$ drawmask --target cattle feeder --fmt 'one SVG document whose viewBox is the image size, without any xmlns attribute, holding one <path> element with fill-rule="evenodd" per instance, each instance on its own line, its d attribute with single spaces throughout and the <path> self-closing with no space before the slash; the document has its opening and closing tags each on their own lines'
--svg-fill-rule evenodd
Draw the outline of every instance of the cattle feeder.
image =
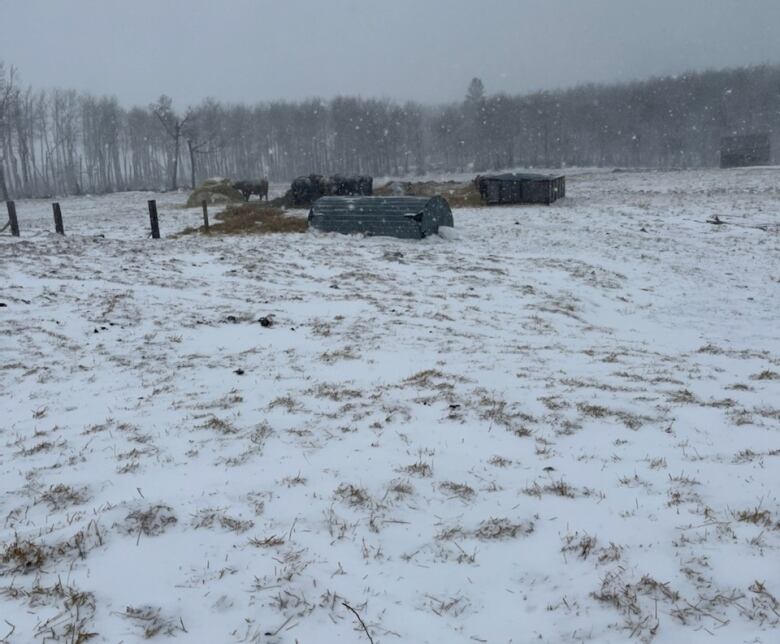
<svg viewBox="0 0 780 644">
<path fill-rule="evenodd" d="M 550 204 L 566 195 L 565 176 L 534 174 L 515 174 L 507 174 L 478 176 L 475 180 L 482 201 L 487 205 L 510 204 Z"/>
<path fill-rule="evenodd" d="M 440 226 L 453 227 L 453 218 L 448 202 L 442 197 L 329 197 L 319 198 L 313 205 L 308 216 L 309 226 L 321 231 L 353 234 L 357 233 L 369 236 L 390 236 L 407 239 L 420 239 L 438 233 Z"/>
</svg>

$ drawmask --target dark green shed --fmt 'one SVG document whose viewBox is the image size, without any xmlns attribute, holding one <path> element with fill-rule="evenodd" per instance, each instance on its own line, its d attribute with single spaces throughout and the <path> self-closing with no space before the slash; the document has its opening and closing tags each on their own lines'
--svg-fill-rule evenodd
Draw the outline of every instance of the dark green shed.
<svg viewBox="0 0 780 644">
<path fill-rule="evenodd" d="M 310 227 L 326 232 L 334 232 L 350 234 L 358 233 L 370 236 L 391 236 L 409 239 L 419 239 L 438 233 L 440 226 L 453 227 L 453 218 L 449 205 L 445 199 L 439 196 L 429 197 L 329 197 L 321 197 L 313 204 L 308 217 Z"/>
</svg>

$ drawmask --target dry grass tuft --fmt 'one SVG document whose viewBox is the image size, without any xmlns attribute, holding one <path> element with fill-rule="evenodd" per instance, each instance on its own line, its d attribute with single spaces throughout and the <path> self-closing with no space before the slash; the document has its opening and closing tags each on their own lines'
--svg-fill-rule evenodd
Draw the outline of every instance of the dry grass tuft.
<svg viewBox="0 0 780 644">
<path fill-rule="evenodd" d="M 441 617 L 446 615 L 450 615 L 456 617 L 460 615 L 470 607 L 470 602 L 466 598 L 458 596 L 442 599 L 426 593 L 427 602 L 429 609 L 436 615 Z"/>
<path fill-rule="evenodd" d="M 276 547 L 284 545 L 285 541 L 283 538 L 276 535 L 271 535 L 263 539 L 257 538 L 249 538 L 249 544 L 255 547 L 262 548 L 267 548 Z"/>
<path fill-rule="evenodd" d="M 597 543 L 597 538 L 586 533 L 580 536 L 578 532 L 573 534 L 568 534 L 563 537 L 563 545 L 560 550 L 565 553 L 570 552 L 576 553 L 579 558 L 586 559 L 596 547 Z"/>
<path fill-rule="evenodd" d="M 191 526 L 197 529 L 211 528 L 218 525 L 224 529 L 237 533 L 241 533 L 245 532 L 254 526 L 254 522 L 250 520 L 242 520 L 228 515 L 219 509 L 204 509 L 192 517 Z"/>
<path fill-rule="evenodd" d="M 751 523 L 758 526 L 772 527 L 773 523 L 771 513 L 767 510 L 757 507 L 750 510 L 745 510 L 737 512 L 734 515 L 737 520 L 741 522 Z"/>
<path fill-rule="evenodd" d="M 482 540 L 500 540 L 513 538 L 530 534 L 534 531 L 534 526 L 533 522 L 525 522 L 515 523 L 506 518 L 492 518 L 482 522 L 474 532 L 475 537 Z"/>
<path fill-rule="evenodd" d="M 142 634 L 145 639 L 151 639 L 158 635 L 173 636 L 180 631 L 187 633 L 181 618 L 174 618 L 162 616 L 161 609 L 146 605 L 138 607 L 127 607 L 124 613 L 119 613 L 124 617 L 130 620 L 140 629 Z"/>
<path fill-rule="evenodd" d="M 423 478 L 430 478 L 433 473 L 432 466 L 421 460 L 418 461 L 403 468 L 403 471 L 411 475 Z"/>
<path fill-rule="evenodd" d="M 46 560 L 46 553 L 42 547 L 26 539 L 20 539 L 18 535 L 15 535 L 14 540 L 5 547 L 0 558 L 3 564 L 8 567 L 7 572 L 14 574 L 25 574 L 31 571 L 38 570 L 42 567 Z"/>
<path fill-rule="evenodd" d="M 601 418 L 610 415 L 610 410 L 606 408 L 601 406 L 584 403 L 578 403 L 577 408 L 581 413 L 587 416 L 598 418 Z"/>
<path fill-rule="evenodd" d="M 23 456 L 31 456 L 43 452 L 49 451 L 55 447 L 55 445 L 48 441 L 42 441 L 29 448 L 22 449 L 20 453 Z"/>
<path fill-rule="evenodd" d="M 388 494 L 392 494 L 395 499 L 398 500 L 407 496 L 412 496 L 415 492 L 414 487 L 407 480 L 396 480 L 391 482 L 390 486 L 388 488 Z"/>
<path fill-rule="evenodd" d="M 550 483 L 544 486 L 544 491 L 557 496 L 564 496 L 572 500 L 577 494 L 575 488 L 562 479 L 561 480 Z"/>
<path fill-rule="evenodd" d="M 440 489 L 452 497 L 458 497 L 465 501 L 471 500 L 475 496 L 475 491 L 469 485 L 450 481 L 446 481 L 439 485 Z"/>
<path fill-rule="evenodd" d="M 681 404 L 695 404 L 699 401 L 694 394 L 687 389 L 682 389 L 675 392 L 669 393 L 669 398 L 670 402 Z"/>
<path fill-rule="evenodd" d="M 276 398 L 268 404 L 268 409 L 271 410 L 280 407 L 286 410 L 291 413 L 299 409 L 298 403 L 289 395 L 281 396 Z"/>
<path fill-rule="evenodd" d="M 576 498 L 576 488 L 562 480 L 550 482 L 541 487 L 537 481 L 522 491 L 526 494 L 541 498 L 545 493 L 568 498 Z"/>
<path fill-rule="evenodd" d="M 350 506 L 366 506 L 371 500 L 369 495 L 363 488 L 357 487 L 351 484 L 342 483 L 335 491 L 335 495 Z"/>
<path fill-rule="evenodd" d="M 757 374 L 751 376 L 751 380 L 780 380 L 780 373 L 768 370 L 765 370 Z"/>
<path fill-rule="evenodd" d="M 89 498 L 87 488 L 76 488 L 62 484 L 54 485 L 41 494 L 40 500 L 48 505 L 52 512 L 57 511 L 72 505 L 79 505 L 85 503 Z"/>
<path fill-rule="evenodd" d="M 31 611 L 45 606 L 53 609 L 54 615 L 47 620 L 39 619 L 35 629 L 36 640 L 47 642 L 67 642 L 73 644 L 81 644 L 99 636 L 88 628 L 93 622 L 96 610 L 94 594 L 81 591 L 72 586 L 65 586 L 60 579 L 53 586 L 43 586 L 38 578 L 29 589 L 13 583 L 0 591 L 7 598 L 26 601 Z M 21 641 L 11 637 L 15 628 L 9 621 L 5 623 L 13 628 L 4 637 L 0 637 L 0 643 Z"/>
<path fill-rule="evenodd" d="M 157 536 L 161 534 L 170 526 L 176 524 L 178 520 L 171 507 L 163 504 L 150 505 L 146 510 L 136 510 L 128 514 L 122 525 L 118 526 L 120 531 L 126 534 L 142 534 L 146 536 Z"/>
<path fill-rule="evenodd" d="M 221 419 L 216 416 L 212 416 L 199 427 L 203 429 L 209 429 L 223 435 L 231 435 L 239 433 L 239 430 L 228 421 Z"/>
</svg>

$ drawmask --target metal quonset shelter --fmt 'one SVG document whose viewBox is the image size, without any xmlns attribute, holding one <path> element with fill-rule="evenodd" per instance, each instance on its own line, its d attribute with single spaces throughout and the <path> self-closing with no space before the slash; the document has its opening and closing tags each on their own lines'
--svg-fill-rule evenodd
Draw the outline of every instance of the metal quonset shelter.
<svg viewBox="0 0 780 644">
<path fill-rule="evenodd" d="M 509 174 L 478 176 L 475 181 L 479 190 L 482 201 L 488 205 L 505 204 L 549 204 L 566 195 L 565 176 L 534 174 Z"/>
<path fill-rule="evenodd" d="M 731 168 L 771 164 L 771 148 L 770 135 L 766 133 L 752 134 L 723 137 L 721 141 L 720 168 Z"/>
<path fill-rule="evenodd" d="M 308 216 L 309 226 L 325 232 L 336 232 L 349 234 L 360 233 L 371 236 L 391 236 L 408 239 L 420 239 L 437 233 L 440 226 L 453 227 L 453 217 L 448 202 L 440 196 L 428 197 L 329 197 L 319 198 L 313 205 Z"/>
</svg>

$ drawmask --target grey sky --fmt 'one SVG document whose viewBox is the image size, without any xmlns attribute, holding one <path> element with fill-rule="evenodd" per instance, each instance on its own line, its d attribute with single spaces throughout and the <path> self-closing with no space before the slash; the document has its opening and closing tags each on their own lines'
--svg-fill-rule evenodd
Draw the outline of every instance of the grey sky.
<svg viewBox="0 0 780 644">
<path fill-rule="evenodd" d="M 780 0 L 0 0 L 0 61 L 17 66 L 24 82 L 39 88 L 61 87 L 117 96 L 124 105 L 147 104 L 164 92 L 182 106 L 212 96 L 228 103 L 352 94 L 437 103 L 461 98 L 471 77 L 481 76 L 489 92 L 517 93 L 589 82 L 605 82 L 698 69 L 780 61 Z"/>
</svg>

